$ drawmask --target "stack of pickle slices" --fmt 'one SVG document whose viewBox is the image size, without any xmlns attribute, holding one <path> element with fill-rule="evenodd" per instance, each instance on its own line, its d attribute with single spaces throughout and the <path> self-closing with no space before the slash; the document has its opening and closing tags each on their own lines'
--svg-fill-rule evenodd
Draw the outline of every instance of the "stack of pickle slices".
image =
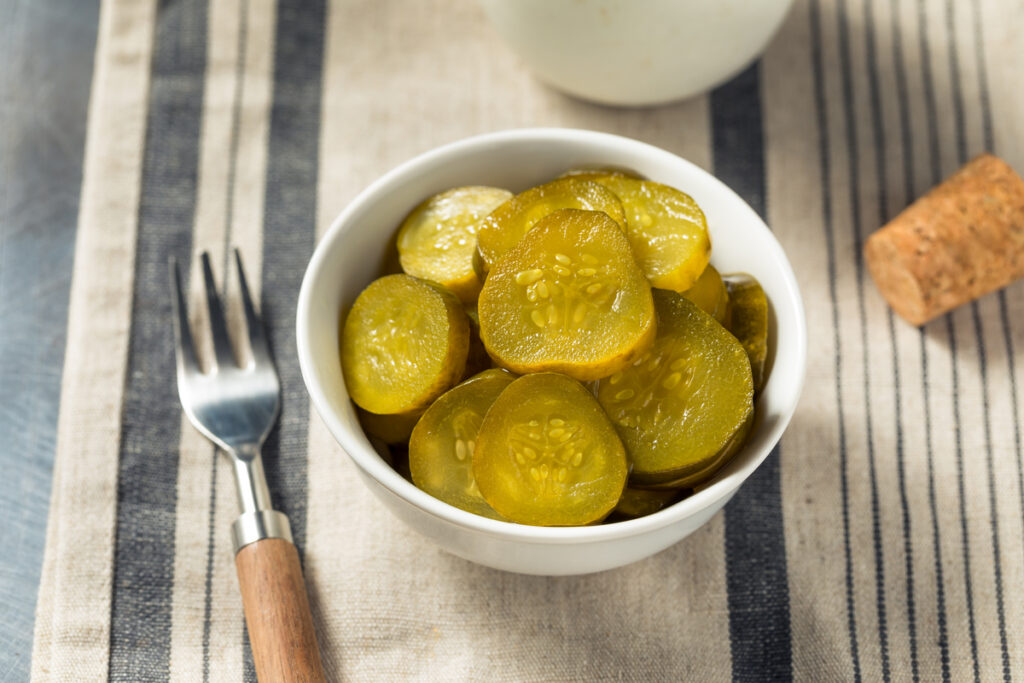
<svg viewBox="0 0 1024 683">
<path fill-rule="evenodd" d="M 754 422 L 754 397 L 763 384 L 767 347 L 767 301 L 760 285 L 748 274 L 721 275 L 710 263 L 711 245 L 704 213 L 691 197 L 677 189 L 616 170 L 577 170 L 515 195 L 504 189 L 479 186 L 458 187 L 429 198 L 412 211 L 398 229 L 396 245 L 402 272 L 382 276 L 363 290 L 342 320 L 340 350 L 343 376 L 366 433 L 389 447 L 393 465 L 421 489 L 452 506 L 489 518 L 531 525 L 576 526 L 641 516 L 661 510 L 708 481 L 741 448 Z"/>
</svg>

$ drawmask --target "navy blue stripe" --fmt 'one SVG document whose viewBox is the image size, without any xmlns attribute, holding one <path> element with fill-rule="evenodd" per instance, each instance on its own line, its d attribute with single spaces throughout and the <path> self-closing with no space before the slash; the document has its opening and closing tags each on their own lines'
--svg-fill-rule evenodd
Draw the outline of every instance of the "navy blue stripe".
<svg viewBox="0 0 1024 683">
<path fill-rule="evenodd" d="M 206 683 L 210 680 L 210 647 L 212 623 L 212 578 L 215 559 L 218 549 L 215 542 L 216 536 L 216 521 L 217 459 L 219 454 L 215 449 L 211 455 L 212 467 L 209 496 L 207 542 L 207 557 L 204 590 L 204 610 L 202 636 L 202 681 Z"/>
<path fill-rule="evenodd" d="M 227 301 L 227 286 L 232 250 L 232 233 L 240 122 L 240 114 L 244 85 L 245 58 L 248 34 L 248 0 L 242 0 L 240 7 L 239 26 L 236 48 L 237 59 L 235 73 L 230 137 L 228 155 L 228 175 L 225 185 L 226 201 L 225 205 L 222 274 L 222 300 Z M 212 599 L 214 559 L 217 553 L 224 551 L 215 546 L 215 529 L 217 524 L 216 487 L 219 453 L 215 450 L 211 462 L 211 484 L 208 513 L 208 533 L 207 560 L 204 590 L 204 608 L 202 650 L 202 666 L 204 683 L 210 680 L 210 647 L 212 624 Z"/>
<path fill-rule="evenodd" d="M 946 327 L 951 363 L 952 403 L 954 418 L 955 453 L 956 457 L 961 535 L 961 553 L 964 565 L 964 581 L 970 643 L 974 680 L 980 682 L 980 672 L 973 600 L 973 591 L 970 567 L 969 538 L 966 510 L 961 418 L 959 401 L 960 391 L 956 350 L 957 346 L 956 332 L 951 315 L 946 315 Z M 927 105 L 928 144 L 932 186 L 938 184 L 942 178 L 939 135 L 937 119 L 938 104 L 932 76 L 930 43 L 925 28 L 927 20 L 925 0 L 918 0 L 918 27 L 919 47 L 922 66 L 922 77 Z M 953 81 L 958 80 L 955 71 Z"/>
<path fill-rule="evenodd" d="M 815 102 L 819 135 L 819 172 L 822 183 L 823 225 L 827 249 L 827 266 L 832 315 L 833 337 L 833 346 L 835 350 L 835 385 L 838 421 L 838 446 L 840 462 L 839 468 L 841 495 L 847 624 L 854 681 L 859 683 L 862 679 L 855 609 L 855 599 L 850 527 L 848 460 L 845 417 L 842 389 L 842 340 L 839 324 L 839 316 L 834 216 L 830 187 L 831 169 L 831 155 L 828 141 L 829 129 L 825 90 L 824 57 L 822 49 L 822 20 L 819 0 L 813 0 L 810 4 L 810 14 L 812 33 L 812 56 Z"/>
<path fill-rule="evenodd" d="M 966 508 L 966 486 L 964 472 L 964 460 L 960 405 L 958 398 L 960 390 L 959 371 L 957 360 L 957 336 L 952 314 L 947 314 L 945 320 L 951 361 L 952 377 L 952 402 L 955 432 L 955 449 L 957 472 L 958 505 L 960 518 L 962 560 L 964 568 L 965 596 L 968 616 L 969 638 L 972 656 L 974 680 L 980 682 L 980 665 L 978 657 L 978 647 L 974 616 L 973 589 L 971 579 L 972 575 L 970 557 L 968 518 Z"/>
<path fill-rule="evenodd" d="M 777 447 L 740 490 L 725 510 L 725 549 L 733 680 L 787 680 L 792 678 L 792 655 L 789 596 L 781 496 L 780 453 Z M 765 175 L 759 75 L 757 64 L 712 93 L 713 158 L 716 175 L 733 188 L 761 215 L 765 215 Z"/>
<path fill-rule="evenodd" d="M 1005 290 L 999 290 L 998 301 L 1004 344 L 1006 351 L 1007 370 L 1010 384 L 1012 416 L 1014 427 L 1014 451 L 1017 455 L 1018 494 L 1021 502 L 1021 515 L 1024 519 L 1024 453 L 1022 449 L 1021 424 L 1019 418 L 1019 398 L 1015 365 L 1015 344 L 1009 316 L 1009 308 Z M 990 95 L 984 51 L 984 40 L 981 16 L 981 9 L 977 0 L 972 0 L 972 19 L 978 80 L 980 92 L 984 148 L 989 151 L 994 151 L 995 147 Z M 1009 675 L 1009 666 L 1007 661 L 1004 665 L 1004 679 Z"/>
<path fill-rule="evenodd" d="M 987 360 L 982 337 L 982 323 L 978 304 L 972 304 L 972 314 L 975 332 L 978 338 L 979 368 L 983 386 L 982 397 L 984 418 L 983 422 L 984 440 L 986 455 L 987 482 L 989 490 L 989 508 L 991 532 L 991 540 L 993 548 L 993 564 L 998 631 L 1000 643 L 1002 671 L 1004 681 L 1011 681 L 1011 676 L 1006 627 L 1004 600 L 1004 592 L 999 534 L 999 525 L 994 461 L 992 445 L 992 431 L 987 376 Z"/>
<path fill-rule="evenodd" d="M 857 290 L 857 304 L 861 335 L 861 365 L 863 372 L 864 407 L 870 498 L 872 539 L 875 573 L 876 608 L 882 680 L 888 683 L 891 677 L 885 583 L 884 556 L 881 527 L 873 413 L 871 406 L 870 360 L 867 316 L 864 292 L 864 276 L 863 251 L 859 246 L 863 241 L 863 218 L 861 214 L 861 198 L 858 130 L 854 110 L 852 63 L 850 55 L 849 26 L 846 0 L 840 0 L 838 11 L 839 53 L 844 120 L 847 147 L 851 217 L 856 247 L 853 252 Z"/>
<path fill-rule="evenodd" d="M 907 611 L 911 674 L 912 679 L 915 683 L 920 680 L 917 635 L 917 616 L 916 612 L 913 539 L 907 481 L 903 426 L 903 402 L 895 323 L 893 311 L 887 307 L 886 315 L 893 370 L 895 443 L 903 538 L 904 568 L 906 579 L 905 603 Z M 890 220 L 886 131 L 882 113 L 879 71 L 875 30 L 874 3 L 865 4 L 865 32 L 867 40 L 867 52 L 872 125 L 876 154 L 875 174 L 878 180 L 878 226 L 884 225 Z"/>
<path fill-rule="evenodd" d="M 1012 417 L 1014 428 L 1014 451 L 1017 455 L 1017 475 L 1018 493 L 1021 503 L 1021 515 L 1024 519 L 1024 456 L 1022 452 L 1021 426 L 1019 418 L 1019 403 L 1015 364 L 1015 345 L 1009 317 L 1006 290 L 1000 290 L 997 296 L 1006 355 L 1007 369 L 1010 386 Z M 984 149 L 993 152 L 995 147 L 989 86 L 984 51 L 984 39 L 982 27 L 981 8 L 977 0 L 971 2 L 973 31 L 982 116 Z M 1012 672 L 1004 638 L 1005 630 L 1001 625 L 1000 630 L 1002 653 L 1003 677 L 1005 682 L 1012 680 Z M 997 561 L 996 571 L 1000 573 L 999 587 L 1002 591 L 1001 568 Z M 998 517 L 993 502 L 992 519 L 997 521 Z M 990 475 L 990 490 L 995 491 L 992 480 Z M 994 539 L 998 540 L 998 531 L 994 528 Z M 1002 608 L 1002 600 L 1000 595 L 1000 612 Z M 990 473 L 993 467 L 990 460 Z M 1000 622 L 1004 621 L 1000 613 Z"/>
<path fill-rule="evenodd" d="M 921 364 L 925 438 L 925 452 L 927 468 L 929 510 L 936 585 L 936 618 L 938 634 L 937 645 L 939 649 L 942 680 L 947 683 L 951 680 L 950 661 L 940 528 L 938 522 L 937 502 L 932 434 L 932 419 L 929 398 L 929 370 L 925 335 L 922 329 L 919 334 Z M 904 205 L 915 195 L 915 180 L 913 164 L 913 130 L 911 126 L 908 98 L 907 74 L 903 54 L 902 25 L 899 15 L 899 3 L 895 0 L 890 3 L 890 21 L 893 28 L 893 54 L 900 129 L 901 148 L 903 165 Z M 905 547 L 907 545 L 908 517 L 904 516 Z M 901 493 L 903 485 L 904 470 L 901 465 Z M 912 600 L 911 588 L 908 583 L 908 601 Z M 892 325 L 892 314 L 890 310 L 890 328 Z M 907 562 L 912 559 L 908 551 Z M 911 574 L 908 568 L 908 581 Z"/>
<path fill-rule="evenodd" d="M 305 549 L 307 500 L 307 439 L 310 407 L 298 364 L 294 327 L 298 294 L 302 277 L 315 243 L 322 71 L 326 10 L 324 0 L 279 0 L 275 38 L 274 87 L 270 118 L 264 216 L 261 309 L 282 384 L 282 407 L 280 420 L 263 449 L 265 467 L 275 506 L 288 515 L 300 558 Z M 251 674 L 251 653 L 245 646 L 246 680 Z"/>
<path fill-rule="evenodd" d="M 261 312 L 270 338 L 282 386 L 282 412 L 278 426 L 271 434 L 264 449 L 264 459 L 275 507 L 287 513 L 300 554 L 305 545 L 309 406 L 298 362 L 294 329 L 298 291 L 315 242 L 321 89 L 325 7 L 323 1 L 280 0 L 277 16 L 274 97 L 271 110 L 264 218 Z"/>
<path fill-rule="evenodd" d="M 1000 318 L 1003 330 L 1004 341 L 1007 357 L 1007 372 L 1010 378 L 1011 398 L 1011 406 L 1014 417 L 1014 451 L 1017 455 L 1017 478 L 1018 492 L 1021 504 L 1021 518 L 1024 519 L 1024 457 L 1022 457 L 1022 443 L 1020 422 L 1018 418 L 1019 412 L 1019 406 L 1016 379 L 1016 371 L 1014 353 L 1014 343 L 1012 329 L 1010 325 L 1009 311 L 1004 291 L 1000 293 L 999 300 Z"/>
<path fill-rule="evenodd" d="M 998 633 L 1000 642 L 1001 660 L 1004 680 L 1010 680 L 1010 664 L 1006 628 L 999 528 L 997 494 L 995 486 L 994 457 L 992 446 L 987 363 L 983 330 L 978 303 L 972 301 L 971 306 L 979 357 L 979 372 L 982 385 L 983 409 L 983 419 L 990 514 L 990 521 Z M 967 163 L 968 157 L 964 99 L 961 84 L 961 73 L 955 35 L 954 7 L 951 1 L 946 1 L 946 27 L 949 39 L 949 57 L 952 79 L 958 158 L 960 164 Z M 980 38 L 980 20 L 978 8 L 974 5 L 975 38 Z M 979 80 L 986 75 L 983 58 L 978 64 Z M 981 95 L 983 105 L 988 104 L 987 81 Z M 985 135 L 991 135 L 990 121 L 985 121 Z"/>
<path fill-rule="evenodd" d="M 181 411 L 176 392 L 170 301 L 167 285 L 167 260 L 172 255 L 188 266 L 197 186 L 200 127 L 206 54 L 207 4 L 201 0 L 160 2 L 156 27 L 140 199 L 131 326 L 122 421 L 111 616 L 109 680 L 114 681 L 159 681 L 168 679 L 169 670 L 179 438 Z"/>
</svg>

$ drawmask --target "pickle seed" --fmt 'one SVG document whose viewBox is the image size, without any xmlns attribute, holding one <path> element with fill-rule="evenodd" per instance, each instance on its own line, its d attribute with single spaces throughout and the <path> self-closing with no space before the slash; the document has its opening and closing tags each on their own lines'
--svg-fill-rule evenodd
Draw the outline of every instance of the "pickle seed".
<svg viewBox="0 0 1024 683">
<path fill-rule="evenodd" d="M 662 385 L 666 390 L 670 390 L 674 388 L 678 385 L 682 378 L 681 373 L 675 372 L 666 377 L 663 381 Z"/>
<path fill-rule="evenodd" d="M 515 275 L 515 282 L 520 285 L 529 285 L 540 280 L 543 276 L 543 271 L 539 269 L 533 269 L 529 270 L 521 271 Z"/>
</svg>

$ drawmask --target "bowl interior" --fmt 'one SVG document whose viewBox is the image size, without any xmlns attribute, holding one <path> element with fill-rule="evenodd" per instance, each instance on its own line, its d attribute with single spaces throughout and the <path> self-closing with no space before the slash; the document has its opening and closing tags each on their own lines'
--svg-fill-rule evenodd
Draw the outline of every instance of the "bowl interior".
<svg viewBox="0 0 1024 683">
<path fill-rule="evenodd" d="M 529 533 L 531 537 L 576 538 L 625 532 L 630 527 L 666 523 L 695 512 L 732 493 L 771 451 L 794 411 L 803 381 L 806 352 L 806 332 L 803 309 L 795 279 L 781 247 L 758 215 L 725 185 L 698 167 L 656 147 L 625 138 L 595 132 L 564 129 L 527 129 L 485 135 L 444 146 L 408 161 L 374 182 L 341 214 L 318 245 L 305 276 L 299 301 L 297 336 L 303 375 L 316 407 L 331 432 L 360 468 L 397 494 L 449 521 L 495 533 Z M 627 168 L 692 195 L 706 213 L 712 241 L 712 263 L 722 272 L 749 272 L 761 282 L 770 301 L 769 379 L 757 402 L 757 421 L 745 448 L 701 491 L 656 515 L 611 525 L 568 529 L 527 527 L 485 519 L 441 503 L 404 480 L 377 455 L 360 428 L 342 379 L 338 350 L 340 312 L 346 311 L 360 291 L 375 278 L 391 247 L 391 236 L 410 210 L 428 196 L 459 185 L 477 184 L 504 187 L 516 192 L 548 180 L 576 166 L 614 166 Z"/>
</svg>

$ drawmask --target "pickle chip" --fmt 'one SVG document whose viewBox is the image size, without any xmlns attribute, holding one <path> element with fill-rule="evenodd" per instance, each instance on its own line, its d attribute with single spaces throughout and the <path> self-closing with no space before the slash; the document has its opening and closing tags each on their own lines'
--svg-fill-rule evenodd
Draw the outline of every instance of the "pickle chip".
<svg viewBox="0 0 1024 683">
<path fill-rule="evenodd" d="M 479 489 L 491 507 L 508 520 L 524 524 L 547 526 L 585 525 L 601 520 L 613 510 L 621 496 L 627 478 L 627 461 L 624 448 L 615 430 L 593 396 L 579 383 L 563 375 L 552 373 L 539 373 L 521 377 L 510 384 L 491 405 L 480 428 L 473 457 L 473 471 Z"/>
<path fill-rule="evenodd" d="M 728 327 L 744 347 L 749 357 L 754 381 L 755 392 L 759 392 L 763 387 L 765 379 L 765 368 L 767 356 L 767 337 L 768 325 L 767 298 L 758 281 L 750 275 L 738 273 L 726 276 L 725 281 L 732 302 L 731 319 Z"/>
<path fill-rule="evenodd" d="M 747 354 L 736 338 L 689 300 L 672 292 L 655 290 L 654 298 L 658 316 L 658 335 L 652 348 L 626 369 L 600 381 L 597 390 L 598 400 L 610 417 L 625 445 L 632 461 L 631 484 L 642 485 L 676 483 L 694 473 L 708 479 L 724 461 L 719 456 L 753 413 L 753 384 Z"/>
<path fill-rule="evenodd" d="M 633 259 L 625 236 L 610 217 L 600 212 L 564 209 L 547 216 L 499 261 L 486 280 L 478 302 L 481 338 L 489 354 L 498 364 L 519 374 L 544 371 L 561 372 L 582 381 L 603 378 L 625 367 L 652 343 L 655 333 L 655 319 L 650 287 Z"/>
<path fill-rule="evenodd" d="M 473 475 L 473 456 L 479 430 L 485 414 L 497 397 L 514 381 L 515 377 L 506 371 L 494 369 L 482 372 L 451 389 L 436 400 L 426 411 L 413 430 L 409 446 L 409 463 L 412 479 L 415 485 L 436 498 L 466 511 L 496 519 L 502 519 L 482 497 Z"/>
<path fill-rule="evenodd" d="M 659 511 L 677 501 L 682 497 L 682 492 L 676 489 L 663 490 L 639 489 L 627 486 L 624 491 L 614 510 L 615 516 L 627 519 L 642 517 Z"/>
<path fill-rule="evenodd" d="M 507 190 L 483 186 L 466 186 L 452 189 L 429 198 L 414 209 L 401 225 L 397 238 L 397 246 L 403 271 L 410 275 L 439 283 L 467 303 L 475 300 L 482 283 L 472 264 L 477 247 L 477 226 L 480 220 L 513 195 Z"/>
<path fill-rule="evenodd" d="M 581 166 L 571 168 L 562 173 L 558 178 L 563 178 L 570 177 L 585 180 L 595 180 L 602 177 L 612 175 L 631 177 L 642 180 L 644 177 L 630 169 L 608 166 Z"/>
<path fill-rule="evenodd" d="M 688 195 L 672 187 L 651 181 L 641 180 L 623 175 L 607 175 L 593 180 L 613 191 L 625 209 L 627 234 L 638 263 L 654 287 L 682 292 L 692 287 L 708 264 L 711 246 L 705 216 L 695 201 Z"/>
<path fill-rule="evenodd" d="M 693 286 L 681 294 L 694 303 L 705 312 L 712 316 L 723 326 L 727 326 L 730 314 L 730 300 L 728 291 L 720 274 L 713 266 L 709 264 Z"/>
<path fill-rule="evenodd" d="M 395 274 L 376 279 L 357 297 L 342 326 L 340 347 L 342 370 L 350 397 L 360 407 L 372 413 L 383 414 L 409 413 L 424 408 L 460 378 L 466 364 L 469 330 L 466 315 L 459 300 L 441 287 L 405 274 Z"/>
<path fill-rule="evenodd" d="M 676 479 L 656 484 L 645 485 L 645 490 L 658 491 L 678 491 L 682 489 L 698 489 L 706 484 L 744 445 L 753 425 L 754 412 L 750 416 L 720 451 L 701 469 L 692 472 Z"/>
<path fill-rule="evenodd" d="M 379 439 L 389 446 L 408 442 L 411 432 L 423 411 L 395 414 L 378 414 L 369 412 L 357 406 L 356 410 L 359 421 L 365 432 L 369 435 Z"/>
<path fill-rule="evenodd" d="M 595 211 L 603 211 L 624 230 L 626 223 L 622 204 L 612 192 L 600 184 L 586 180 L 568 177 L 531 188 L 509 199 L 481 221 L 478 233 L 478 244 L 484 270 L 489 271 L 501 256 L 507 252 L 543 218 L 552 212 L 562 209 L 575 209 Z"/>
<path fill-rule="evenodd" d="M 469 341 L 466 365 L 463 375 L 463 379 L 467 379 L 494 366 L 480 338 L 479 316 L 475 306 L 464 308 L 469 324 Z"/>
</svg>

